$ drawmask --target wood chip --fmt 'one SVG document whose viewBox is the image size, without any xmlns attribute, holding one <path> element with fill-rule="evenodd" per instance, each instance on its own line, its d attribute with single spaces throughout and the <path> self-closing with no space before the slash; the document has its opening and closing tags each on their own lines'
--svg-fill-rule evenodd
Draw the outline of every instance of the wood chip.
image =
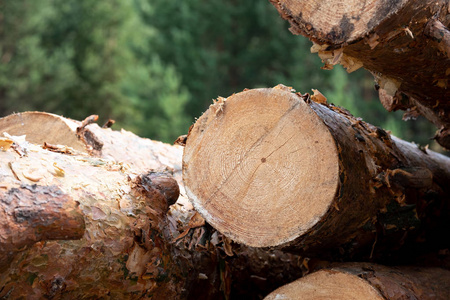
<svg viewBox="0 0 450 300">
<path fill-rule="evenodd" d="M 312 89 L 313 93 L 314 93 L 311 97 L 314 102 L 322 104 L 326 104 L 327 103 L 327 99 L 320 91 L 316 89 Z"/>
<path fill-rule="evenodd" d="M 13 143 L 14 141 L 8 138 L 2 137 L 0 137 L 0 150 L 5 151 L 9 149 Z"/>
</svg>

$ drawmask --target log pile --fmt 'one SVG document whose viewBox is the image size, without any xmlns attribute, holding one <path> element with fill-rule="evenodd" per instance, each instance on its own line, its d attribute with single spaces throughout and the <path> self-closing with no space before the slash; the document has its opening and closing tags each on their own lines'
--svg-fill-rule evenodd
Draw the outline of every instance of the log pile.
<svg viewBox="0 0 450 300">
<path fill-rule="evenodd" d="M 78 121 L 40 112 L 19 113 L 0 119 L 0 299 L 104 299 L 263 299 L 309 299 L 342 297 L 338 299 L 450 299 L 450 261 L 450 158 L 419 146 L 400 140 L 384 130 L 356 118 L 343 108 L 328 104 L 324 96 L 297 93 L 290 87 L 279 85 L 274 88 L 246 90 L 226 98 L 219 97 L 178 142 L 184 148 L 140 138 L 130 132 L 110 130 L 112 121 L 100 128 L 96 123 L 97 115 Z M 309 37 L 327 69 L 340 62 L 350 72 L 362 67 L 372 71 L 377 82 L 381 102 L 388 111 L 404 109 L 410 117 L 421 113 L 437 126 L 436 141 L 450 149 L 450 96 L 448 87 L 450 71 L 450 6 L 447 0 L 428 1 L 410 0 L 388 1 L 324 0 L 269 0 L 291 24 L 291 32 Z"/>
<path fill-rule="evenodd" d="M 295 93 L 281 85 L 273 89 L 249 90 L 218 101 L 190 129 L 182 162 L 182 148 L 139 138 L 129 132 L 100 128 L 90 117 L 80 122 L 45 113 L 22 113 L 0 119 L 3 135 L 0 154 L 0 196 L 3 215 L 0 249 L 0 296 L 4 298 L 55 299 L 90 297 L 176 299 L 261 299 L 277 288 L 320 268 L 336 269 L 324 260 L 363 258 L 392 262 L 391 254 L 405 246 L 414 247 L 425 253 L 431 249 L 441 249 L 441 255 L 430 264 L 435 266 L 442 263 L 448 241 L 435 239 L 446 230 L 448 159 L 436 153 L 399 140 L 380 129 L 356 119 L 341 108 L 314 102 L 321 99 Z M 185 196 L 193 194 L 195 184 L 206 178 L 191 179 L 196 170 L 213 181 L 216 164 L 222 165 L 219 179 L 224 181 L 215 192 L 221 195 L 220 201 L 208 203 L 222 205 L 220 216 L 232 214 L 244 225 L 255 223 L 248 231 L 258 229 L 258 220 L 267 216 L 265 229 L 254 234 L 259 237 L 247 243 L 235 238 L 234 230 L 238 224 L 220 228 L 211 217 L 212 213 L 195 203 L 200 197 L 192 197 L 193 203 L 205 218 L 195 211 Z M 305 213 L 306 225 L 290 218 Z M 55 139 L 51 126 L 67 133 Z M 196 156 L 201 158 L 204 165 L 195 169 Z M 186 190 L 181 180 L 182 163 Z M 230 211 L 223 203 L 230 200 Z M 207 151 L 193 154 L 205 146 Z M 288 228 L 294 220 L 294 231 Z M 229 196 L 230 191 L 242 194 Z M 436 234 L 428 235 L 430 227 Z M 263 173 L 257 169 L 267 167 Z M 269 223 L 278 219 L 278 224 Z"/>
<path fill-rule="evenodd" d="M 232 248 L 231 241 L 210 227 L 193 209 L 184 195 L 181 179 L 181 147 L 140 138 L 129 132 L 101 128 L 94 122 L 95 116 L 80 122 L 45 113 L 30 112 L 12 115 L 0 120 L 0 127 L 4 136 L 0 140 L 0 205 L 2 213 L 0 232 L 0 297 L 7 299 L 77 299 L 84 298 L 139 299 L 143 298 L 164 299 L 213 299 L 235 297 L 258 299 L 281 285 L 293 280 L 302 274 L 298 256 L 274 251 L 267 252 L 246 247 Z"/>
<path fill-rule="evenodd" d="M 420 299 L 433 299 L 431 291 L 436 289 L 426 287 L 428 283 L 414 283 L 400 291 L 387 285 L 399 285 L 403 279 L 395 278 L 396 270 L 372 267 L 378 271 L 368 283 L 361 280 L 369 267 L 360 267 L 362 273 L 348 274 L 328 265 L 325 261 L 375 261 L 390 265 L 401 264 L 417 264 L 440 267 L 439 259 L 427 264 L 423 258 L 433 253 L 448 253 L 450 241 L 446 236 L 450 229 L 450 158 L 392 136 L 387 132 L 356 118 L 344 109 L 327 103 L 323 96 L 297 93 L 289 87 L 279 85 L 271 89 L 246 90 L 226 98 L 218 98 L 188 131 L 183 157 L 183 179 L 187 195 L 196 209 L 213 227 L 238 244 L 265 249 L 275 249 L 295 253 L 307 258 L 302 261 L 306 273 L 323 268 L 319 273 L 314 273 L 272 294 L 268 299 L 281 295 L 291 299 L 313 299 L 342 292 L 342 299 L 360 299 L 358 295 L 371 294 L 373 299 L 403 299 L 401 295 L 415 295 Z M 433 274 L 439 278 L 448 278 L 449 272 L 424 269 L 417 273 L 406 271 L 406 278 L 420 278 L 424 274 Z M 438 288 L 442 300 L 449 296 L 447 288 Z M 386 289 L 375 284 L 381 277 L 385 279 Z M 435 282 L 437 286 L 446 285 L 444 280 Z"/>
</svg>

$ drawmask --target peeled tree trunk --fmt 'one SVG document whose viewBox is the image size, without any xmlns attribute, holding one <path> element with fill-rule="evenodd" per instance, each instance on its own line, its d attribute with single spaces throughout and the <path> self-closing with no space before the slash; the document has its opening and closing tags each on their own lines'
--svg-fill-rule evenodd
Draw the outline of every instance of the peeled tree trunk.
<svg viewBox="0 0 450 300">
<path fill-rule="evenodd" d="M 406 242 L 418 242 L 418 249 L 448 247 L 448 239 L 442 238 L 449 229 L 449 206 L 450 158 L 393 137 L 383 130 L 357 119 L 341 108 L 312 101 L 309 96 L 291 92 L 290 88 L 280 85 L 272 89 L 247 90 L 226 98 L 219 98 L 196 122 L 188 134 L 183 156 L 183 178 L 187 194 L 194 206 L 211 225 L 234 241 L 253 247 L 272 247 L 291 250 L 314 256 L 327 253 L 339 256 L 365 258 L 381 256 L 387 259 L 394 251 L 384 251 L 386 247 L 391 250 L 399 248 Z M 322 97 L 313 96 L 318 101 L 324 102 Z"/>
<path fill-rule="evenodd" d="M 264 300 L 286 299 L 284 300 L 305 299 L 303 300 L 316 299 L 357 300 L 361 299 L 374 300 L 382 300 L 386 299 L 393 300 L 407 299 L 436 300 L 445 300 L 450 298 L 450 271 L 437 268 L 395 267 L 387 267 L 374 264 L 364 263 L 347 263 L 315 272 L 287 285 L 281 287 L 268 295 Z"/>
<path fill-rule="evenodd" d="M 13 115 L 0 119 L 0 130 L 4 137 L 0 138 L 0 269 L 0 299 L 83 299 L 226 299 L 232 296 L 257 299 L 279 286 L 293 280 L 302 274 L 299 257 L 292 254 L 233 246 L 230 240 L 214 230 L 197 214 L 184 196 L 183 185 L 174 179 L 181 179 L 181 148 L 141 138 L 127 131 L 115 131 L 93 124 L 96 118 L 92 116 L 80 122 L 45 113 L 30 112 Z"/>
<path fill-rule="evenodd" d="M 446 0 L 404 0 L 390 1 L 372 0 L 368 1 L 348 0 L 270 0 L 282 17 L 290 22 L 292 33 L 304 35 L 314 42 L 311 52 L 317 52 L 325 63 L 325 68 L 331 68 L 340 62 L 350 72 L 362 67 L 372 72 L 379 86 L 380 99 L 384 107 L 389 111 L 400 109 L 407 110 L 407 115 L 412 117 L 422 114 L 439 128 L 435 139 L 443 146 L 450 150 L 450 32 L 448 28 L 450 21 L 450 3 Z"/>
</svg>

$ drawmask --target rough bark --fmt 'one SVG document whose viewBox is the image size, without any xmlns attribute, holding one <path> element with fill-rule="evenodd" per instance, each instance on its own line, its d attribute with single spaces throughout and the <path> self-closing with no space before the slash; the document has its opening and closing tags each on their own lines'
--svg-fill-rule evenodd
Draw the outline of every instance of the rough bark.
<svg viewBox="0 0 450 300">
<path fill-rule="evenodd" d="M 81 298 L 104 299 L 226 299 L 234 296 L 249 299 L 260 299 L 271 290 L 302 275 L 301 258 L 296 255 L 237 246 L 210 227 L 195 211 L 184 196 L 183 188 L 174 179 L 180 179 L 182 148 L 137 137 L 129 132 L 101 128 L 91 122 L 97 118 L 92 117 L 80 122 L 45 113 L 22 113 L 0 119 L 1 132 L 7 132 L 0 142 L 0 207 L 6 218 L 2 220 L 0 231 L 0 299 L 77 299 Z"/>
<path fill-rule="evenodd" d="M 50 186 L 22 185 L 15 188 L 11 188 L 6 192 L 0 189 L 0 205 L 1 209 L 0 214 L 0 270 L 2 270 L 1 266 L 5 266 L 11 259 L 14 254 L 30 246 L 39 241 L 48 240 L 62 240 L 79 239 L 83 236 L 85 227 L 83 215 L 76 202 L 55 186 Z"/>
<path fill-rule="evenodd" d="M 381 300 L 385 299 L 396 300 L 404 299 L 439 300 L 450 299 L 450 271 L 437 268 L 395 267 L 385 267 L 380 265 L 364 263 L 353 263 L 351 264 L 345 264 L 313 273 L 278 289 L 268 295 L 264 300 L 285 299 L 343 299 L 366 299 Z"/>
<path fill-rule="evenodd" d="M 380 100 L 388 111 L 399 109 L 422 114 L 439 128 L 435 139 L 445 148 L 450 149 L 450 84 L 449 80 L 450 72 L 450 32 L 448 28 L 450 21 L 450 3 L 446 0 L 404 0 L 392 1 L 372 0 L 368 1 L 346 0 L 325 1 L 321 0 L 270 0 L 284 19 L 290 21 L 292 33 L 306 36 L 315 43 L 311 52 L 317 52 L 325 63 L 325 68 L 331 68 L 340 62 L 350 72 L 362 67 L 372 72 L 380 88 Z"/>
<path fill-rule="evenodd" d="M 450 158 L 398 139 L 381 129 L 357 119 L 341 108 L 312 101 L 307 94 L 292 93 L 290 89 L 281 85 L 271 89 L 248 90 L 226 98 L 221 98 L 200 117 L 189 132 L 183 157 L 183 178 L 187 194 L 194 206 L 210 224 L 232 240 L 249 246 L 282 248 L 311 255 L 329 254 L 356 258 L 383 257 L 387 259 L 405 244 L 416 242 L 408 251 L 448 247 L 448 239 L 441 239 L 450 228 L 448 217 L 450 213 L 449 202 Z"/>
</svg>

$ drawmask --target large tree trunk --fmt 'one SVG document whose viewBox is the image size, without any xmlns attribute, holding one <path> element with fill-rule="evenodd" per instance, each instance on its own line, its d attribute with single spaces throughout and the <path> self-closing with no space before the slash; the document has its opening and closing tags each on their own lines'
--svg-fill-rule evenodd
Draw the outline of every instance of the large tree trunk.
<svg viewBox="0 0 450 300">
<path fill-rule="evenodd" d="M 300 258 L 294 255 L 233 246 L 229 240 L 213 229 L 197 214 L 182 193 L 177 202 L 179 187 L 173 176 L 180 181 L 182 148 L 140 138 L 127 131 L 119 132 L 101 128 L 91 123 L 95 116 L 79 122 L 44 113 L 23 113 L 0 119 L 0 132 L 8 132 L 0 140 L 0 208 L 3 212 L 0 230 L 0 298 L 11 299 L 79 299 L 84 298 L 109 299 L 220 299 L 232 296 L 258 299 L 277 287 L 302 275 Z"/>
<path fill-rule="evenodd" d="M 346 111 L 337 107 L 312 101 L 309 96 L 292 93 L 289 88 L 280 85 L 272 89 L 249 90 L 233 95 L 226 99 L 221 98 L 198 119 L 188 134 L 183 160 L 183 178 L 187 194 L 194 206 L 212 226 L 233 240 L 249 246 L 287 248 L 310 255 L 318 255 L 326 251 L 340 256 L 344 254 L 361 258 L 392 255 L 393 251 L 384 251 L 385 247 L 395 249 L 407 242 L 420 238 L 418 249 L 449 247 L 449 240 L 444 238 L 449 230 L 450 158 L 398 139 L 381 129 L 356 119 Z"/>
<path fill-rule="evenodd" d="M 353 263 L 336 266 L 335 268 L 324 269 L 306 276 L 296 281 L 282 287 L 276 290 L 267 296 L 265 300 L 285 299 L 286 300 L 302 299 L 306 300 L 321 299 L 340 299 L 345 300 L 354 299 L 381 300 L 385 299 L 394 300 L 408 299 L 435 300 L 443 300 L 450 299 L 450 271 L 437 268 L 395 267 L 386 267 L 374 264 L 362 263 Z"/>
<path fill-rule="evenodd" d="M 436 138 L 441 145 L 450 150 L 450 64 L 450 32 L 448 28 L 450 21 L 450 3 L 446 0 L 406 0 L 390 1 L 372 0 L 368 1 L 350 0 L 270 0 L 282 17 L 290 21 L 292 33 L 306 36 L 316 44 L 312 48 L 326 63 L 325 68 L 330 68 L 339 62 L 351 72 L 360 67 L 364 67 L 373 73 L 380 87 L 380 100 L 388 111 L 399 109 L 408 110 L 411 115 L 417 112 L 425 116 L 439 128 Z"/>
</svg>

